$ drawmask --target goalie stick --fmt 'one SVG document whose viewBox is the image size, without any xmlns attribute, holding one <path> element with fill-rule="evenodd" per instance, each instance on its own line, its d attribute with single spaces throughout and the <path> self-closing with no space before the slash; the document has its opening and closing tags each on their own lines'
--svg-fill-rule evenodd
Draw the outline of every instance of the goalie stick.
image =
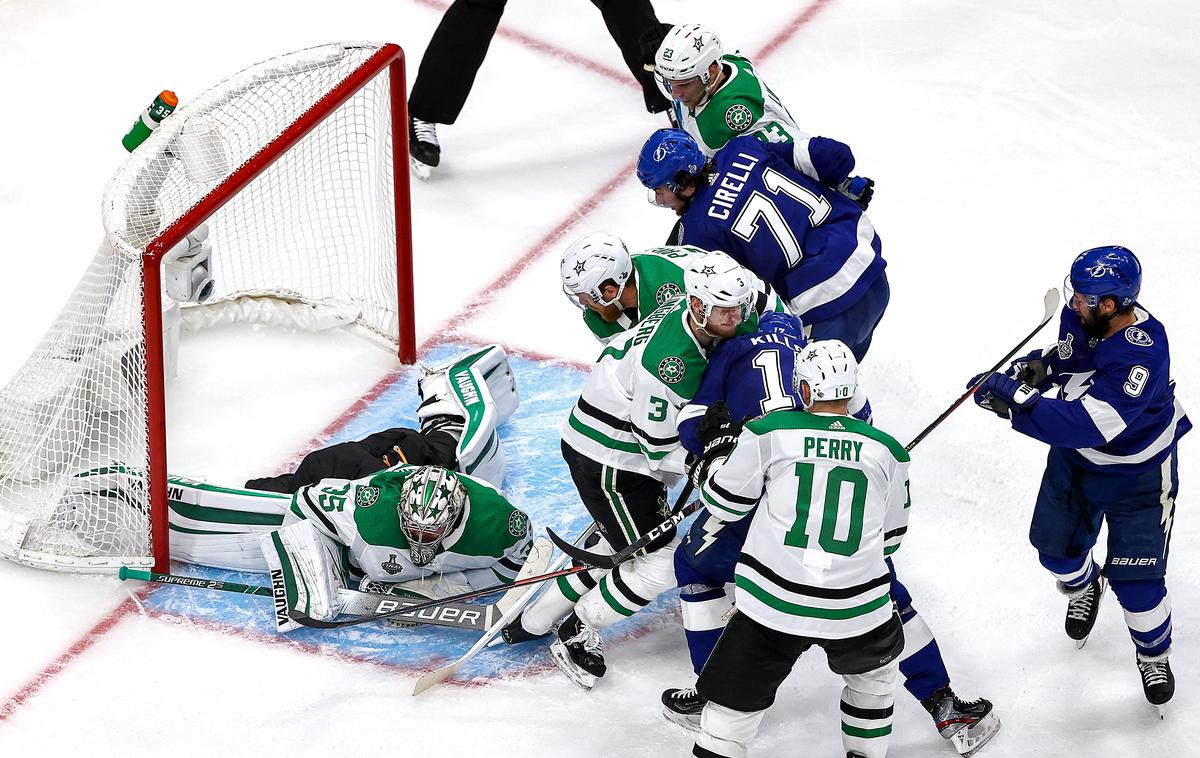
<svg viewBox="0 0 1200 758">
<path fill-rule="evenodd" d="M 434 599 L 396 610 L 352 619 L 337 619 L 330 621 L 324 621 L 312 618 L 296 609 L 289 610 L 289 617 L 301 625 L 318 628 L 337 628 L 356 625 L 390 618 L 403 613 L 415 613 L 427 609 L 503 592 L 507 594 L 497 604 L 503 612 L 503 605 L 509 598 L 508 594 L 522 587 L 533 585 L 563 576 L 567 576 L 589 570 L 592 566 L 578 566 L 525 577 L 526 566 L 523 566 L 517 577 L 513 582 L 466 592 L 440 599 Z M 584 532 L 584 536 L 589 535 L 593 526 Z M 522 593 L 517 593 L 511 597 L 518 597 Z M 543 538 L 539 538 L 539 542 L 546 542 Z"/>
<path fill-rule="evenodd" d="M 548 527 L 548 535 L 557 547 L 577 562 L 599 568 L 611 570 L 645 547 L 668 529 L 675 526 L 700 507 L 698 500 L 682 507 L 681 503 L 691 491 L 690 479 L 676 504 L 672 515 L 624 549 L 612 554 L 601 554 L 587 551 L 565 542 Z M 1058 308 L 1059 294 L 1057 289 L 1051 289 L 1044 295 L 1044 319 L 987 373 L 996 372 L 1030 341 L 1052 319 Z M 982 379 L 973 385 L 904 448 L 909 452 L 973 393 Z"/>
<path fill-rule="evenodd" d="M 344 589 L 339 589 L 338 594 L 343 604 L 340 613 L 358 616 L 387 613 L 394 626 L 404 627 L 419 624 L 425 624 L 463 629 L 486 630 L 508 609 L 499 602 L 493 604 L 452 603 L 405 612 L 404 608 L 410 608 L 424 602 L 417 599 Z M 166 574 L 121 567 L 118 575 L 121 580 L 135 579 L 149 582 L 243 594 L 273 597 L 271 588 L 171 574 Z"/>
</svg>

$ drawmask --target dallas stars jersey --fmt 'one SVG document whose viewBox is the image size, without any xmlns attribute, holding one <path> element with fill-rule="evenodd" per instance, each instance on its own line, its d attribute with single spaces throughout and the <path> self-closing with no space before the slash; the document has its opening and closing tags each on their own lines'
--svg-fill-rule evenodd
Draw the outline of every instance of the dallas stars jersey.
<svg viewBox="0 0 1200 758">
<path fill-rule="evenodd" d="M 631 255 L 634 272 L 633 282 L 637 288 L 639 302 L 635 308 L 625 309 L 615 322 L 607 322 L 597 313 L 589 309 L 584 309 L 583 316 L 585 324 L 600 341 L 606 344 L 615 336 L 639 323 L 641 319 L 665 303 L 682 295 L 685 287 L 684 273 L 692 258 L 705 254 L 704 250 L 690 246 L 669 246 L 650 249 Z M 755 303 L 755 311 L 761 314 L 766 309 L 782 311 L 784 306 L 777 296 L 772 293 L 767 285 L 756 277 L 754 288 L 758 294 Z"/>
<path fill-rule="evenodd" d="M 797 126 L 778 98 L 758 76 L 749 60 L 737 54 L 727 54 L 721 58 L 720 63 L 726 75 L 725 81 L 703 104 L 694 109 L 686 108 L 679 100 L 673 101 L 673 107 L 680 127 L 693 136 L 706 156 L 711 156 L 733 138 L 745 134 L 753 134 L 765 142 L 793 142 L 807 137 Z"/>
<path fill-rule="evenodd" d="M 645 474 L 671 485 L 684 471 L 684 452 L 676 429 L 679 412 L 695 392 L 707 362 L 706 353 L 689 328 L 686 298 L 680 297 L 659 306 L 636 327 L 616 336 L 597 360 L 580 397 L 561 429 L 563 442 L 590 459 L 613 468 Z"/>
<path fill-rule="evenodd" d="M 465 487 L 467 495 L 462 514 L 440 545 L 433 560 L 425 566 L 415 567 L 409 559 L 407 539 L 401 530 L 397 508 L 403 483 L 418 467 L 398 466 L 358 480 L 328 479 L 302 488 L 293 496 L 290 508 L 293 514 L 309 521 L 321 532 L 348 548 L 351 559 L 372 581 L 403 582 L 445 573 L 464 571 L 473 587 L 513 581 L 531 547 L 531 526 L 527 515 L 512 506 L 500 492 L 485 482 L 460 473 L 453 473 Z"/>
<path fill-rule="evenodd" d="M 764 625 L 790 634 L 827 639 L 842 639 L 862 634 L 886 622 L 893 612 L 885 557 L 896 550 L 907 527 L 909 456 L 902 446 L 888 435 L 852 417 L 779 410 L 746 425 L 727 461 L 701 487 L 701 498 L 713 518 L 729 521 L 741 519 L 758 505 L 735 572 L 736 608 Z"/>
</svg>

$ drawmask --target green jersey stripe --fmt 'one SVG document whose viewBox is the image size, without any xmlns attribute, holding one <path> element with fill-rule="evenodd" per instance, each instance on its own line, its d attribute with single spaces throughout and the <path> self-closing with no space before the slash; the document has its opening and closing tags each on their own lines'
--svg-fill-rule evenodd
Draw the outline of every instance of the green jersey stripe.
<svg viewBox="0 0 1200 758">
<path fill-rule="evenodd" d="M 738 574 L 735 578 L 735 585 L 766 605 L 776 610 L 789 615 L 830 620 L 845 620 L 865 615 L 881 608 L 892 601 L 888 592 L 876 599 L 854 607 L 838 609 L 820 608 L 796 604 L 776 597 L 770 591 L 759 586 L 745 576 Z"/>
<path fill-rule="evenodd" d="M 572 429 L 605 447 L 632 454 L 640 454 L 639 446 L 635 443 L 616 440 L 589 426 L 577 416 L 573 409 L 568 421 Z"/>
</svg>

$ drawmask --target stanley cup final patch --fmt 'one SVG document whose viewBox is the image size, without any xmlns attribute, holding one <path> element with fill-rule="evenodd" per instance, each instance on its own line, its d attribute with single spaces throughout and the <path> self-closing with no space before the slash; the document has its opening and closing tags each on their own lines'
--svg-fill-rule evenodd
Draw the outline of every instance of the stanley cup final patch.
<svg viewBox="0 0 1200 758">
<path fill-rule="evenodd" d="M 685 365 L 682 359 L 672 356 L 663 359 L 658 366 L 658 373 L 661 380 L 668 384 L 676 384 L 684 378 L 685 372 Z"/>
<path fill-rule="evenodd" d="M 743 104 L 737 103 L 728 108 L 725 114 L 725 122 L 729 129 L 736 132 L 742 132 L 748 129 L 753 123 L 753 117 L 749 108 Z"/>
</svg>

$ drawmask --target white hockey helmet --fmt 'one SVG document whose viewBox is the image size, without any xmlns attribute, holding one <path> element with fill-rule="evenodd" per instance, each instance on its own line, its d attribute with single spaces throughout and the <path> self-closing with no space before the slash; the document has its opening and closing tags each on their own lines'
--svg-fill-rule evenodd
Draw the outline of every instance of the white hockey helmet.
<svg viewBox="0 0 1200 758">
<path fill-rule="evenodd" d="M 701 321 L 697 326 L 704 328 L 714 307 L 741 307 L 743 322 L 749 317 L 756 297 L 754 286 L 756 278 L 725 252 L 713 251 L 693 258 L 689 263 L 684 275 L 685 287 L 688 296 L 697 298 L 701 303 Z"/>
<path fill-rule="evenodd" d="M 808 385 L 811 397 L 809 403 L 848 400 L 857 392 L 857 361 L 848 347 L 842 341 L 831 339 L 811 342 L 802 349 L 800 355 L 802 359 L 794 363 L 793 386 L 799 387 L 801 380 Z"/>
<path fill-rule="evenodd" d="M 564 253 L 560 265 L 560 274 L 564 292 L 571 301 L 579 307 L 583 307 L 577 299 L 577 295 L 586 294 L 602 306 L 610 306 L 619 299 L 633 271 L 631 256 L 624 242 L 616 235 L 606 232 L 593 232 L 573 242 Z M 618 291 L 614 297 L 606 300 L 601 293 L 601 286 L 610 280 L 616 284 Z"/>
<path fill-rule="evenodd" d="M 706 90 L 711 86 L 710 66 L 722 57 L 723 49 L 720 41 L 711 29 L 697 24 L 680 24 L 675 26 L 666 34 L 655 55 L 655 78 L 667 97 L 671 97 L 668 81 L 683 81 L 698 77 Z"/>
<path fill-rule="evenodd" d="M 455 475 L 445 468 L 434 466 L 421 466 L 411 473 L 402 485 L 400 501 L 397 506 L 401 530 L 409 544 L 410 559 L 415 566 L 424 566 L 431 562 L 435 556 L 438 547 L 455 525 L 464 508 L 467 497 L 465 488 Z"/>
</svg>

